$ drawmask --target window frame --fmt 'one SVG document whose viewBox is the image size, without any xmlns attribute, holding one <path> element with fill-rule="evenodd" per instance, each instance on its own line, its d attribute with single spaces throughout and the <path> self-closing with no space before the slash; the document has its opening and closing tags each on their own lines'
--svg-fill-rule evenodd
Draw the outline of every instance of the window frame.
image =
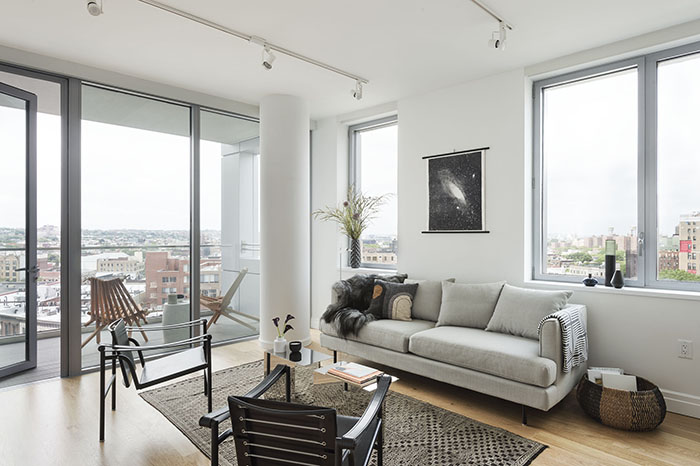
<svg viewBox="0 0 700 466">
<path fill-rule="evenodd" d="M 563 276 L 546 273 L 545 259 L 546 244 L 545 233 L 546 211 L 545 207 L 546 195 L 544 181 L 542 145 L 543 115 L 543 92 L 548 88 L 579 81 L 632 68 L 637 68 L 638 90 L 638 156 L 637 199 L 638 263 L 636 280 L 625 279 L 625 285 L 630 287 L 685 291 L 700 291 L 700 283 L 658 279 L 658 242 L 657 223 L 658 215 L 657 192 L 658 187 L 657 154 L 657 115 L 658 82 L 657 67 L 660 62 L 700 53 L 700 41 L 688 44 L 555 76 L 533 82 L 533 152 L 532 197 L 533 206 L 532 271 L 532 279 L 561 282 L 579 283 L 582 278 L 574 276 Z"/>
<path fill-rule="evenodd" d="M 398 114 L 393 114 L 388 116 L 367 121 L 349 126 L 348 129 L 348 149 L 349 153 L 348 160 L 348 186 L 355 186 L 356 189 L 361 191 L 361 157 L 358 157 L 357 148 L 358 150 L 357 136 L 363 132 L 391 126 L 398 125 Z M 360 267 L 365 268 L 377 269 L 396 270 L 397 268 L 396 264 L 388 264 L 361 262 Z M 350 240 L 348 237 L 347 242 L 348 251 L 350 248 Z M 349 267 L 349 253 L 345 265 Z M 398 224 L 397 226 L 397 241 L 398 239 Z M 398 261 L 398 252 L 397 254 L 397 263 Z"/>
</svg>

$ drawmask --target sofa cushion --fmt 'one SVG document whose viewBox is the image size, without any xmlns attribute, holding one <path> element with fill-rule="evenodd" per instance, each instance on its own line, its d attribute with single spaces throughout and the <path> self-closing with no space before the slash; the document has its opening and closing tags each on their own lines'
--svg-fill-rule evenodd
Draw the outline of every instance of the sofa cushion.
<svg viewBox="0 0 700 466">
<path fill-rule="evenodd" d="M 540 321 L 548 315 L 564 308 L 573 292 L 569 291 L 544 291 L 521 288 L 505 284 L 492 317 L 486 328 L 487 331 L 505 333 L 534 339 L 538 339 L 538 329 Z"/>
<path fill-rule="evenodd" d="M 378 319 L 388 319 L 408 321 L 412 319 L 412 309 L 414 297 L 419 284 L 393 283 L 377 279 L 374 286 L 372 300 L 367 312 L 374 315 Z"/>
<path fill-rule="evenodd" d="M 554 383 L 557 375 L 557 366 L 554 361 L 539 356 L 539 345 L 537 341 L 511 335 L 495 333 L 473 328 L 444 326 L 426 330 L 413 334 L 410 339 L 409 350 L 413 354 L 434 360 L 524 383 L 541 387 L 548 387 Z"/>
<path fill-rule="evenodd" d="M 412 310 L 412 318 L 436 322 L 439 316 L 442 298 L 442 282 L 434 280 L 412 280 L 408 279 L 403 283 L 412 284 L 417 284 L 419 285 L 414 298 Z M 454 278 L 444 280 L 448 282 L 455 282 Z"/>
<path fill-rule="evenodd" d="M 453 326 L 470 327 L 482 329 L 486 328 L 492 316 L 505 282 L 501 282 L 481 284 L 467 284 L 443 282 L 442 287 L 442 301 L 437 326 Z"/>
<path fill-rule="evenodd" d="M 356 335 L 348 335 L 347 339 L 404 353 L 408 352 L 409 342 L 410 335 L 434 327 L 435 323 L 433 322 L 415 319 L 410 321 L 404 321 L 384 319 L 370 322 L 363 326 Z M 320 324 L 320 330 L 324 333 L 336 337 L 343 338 L 337 331 L 335 324 L 330 324 L 321 319 Z"/>
</svg>

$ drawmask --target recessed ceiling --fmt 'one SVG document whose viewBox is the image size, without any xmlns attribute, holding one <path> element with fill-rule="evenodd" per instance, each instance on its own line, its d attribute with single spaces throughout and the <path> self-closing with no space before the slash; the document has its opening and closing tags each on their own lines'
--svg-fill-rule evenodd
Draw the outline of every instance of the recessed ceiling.
<svg viewBox="0 0 700 466">
<path fill-rule="evenodd" d="M 259 0 L 255 1 L 225 0 L 160 0 L 170 5 L 234 29 L 258 36 L 301 53 L 370 79 L 361 101 L 355 101 L 349 94 L 354 85 L 351 80 L 279 54 L 273 70 L 267 71 L 260 65 L 260 47 L 132 0 L 104 0 L 104 15 L 91 17 L 83 0 L 43 0 L 23 1 L 1 0 L 0 44 L 256 105 L 264 95 L 275 93 L 297 94 L 308 100 L 314 118 L 349 112 L 518 67 L 525 66 L 700 18 L 700 3 L 696 0 L 590 0 L 585 2 L 569 0 L 485 0 L 488 5 L 516 26 L 509 34 L 507 50 L 501 52 L 488 49 L 487 42 L 498 24 L 469 0 L 357 0 L 345 2 L 324 0 Z"/>
</svg>

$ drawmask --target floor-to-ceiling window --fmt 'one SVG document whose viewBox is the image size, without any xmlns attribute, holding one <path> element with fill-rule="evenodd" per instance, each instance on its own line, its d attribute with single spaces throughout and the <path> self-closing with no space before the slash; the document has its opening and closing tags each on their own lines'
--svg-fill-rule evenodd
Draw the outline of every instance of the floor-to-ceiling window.
<svg viewBox="0 0 700 466">
<path fill-rule="evenodd" d="M 95 330 L 95 325 L 114 318 L 104 315 L 107 305 L 93 301 L 90 278 L 106 279 L 119 278 L 139 308 L 148 312 L 147 321 L 151 324 L 162 322 L 165 305 L 170 294 L 179 294 L 189 300 L 190 228 L 190 107 L 85 84 L 82 88 L 81 175 L 82 276 L 83 280 L 81 317 L 84 323 L 82 339 L 86 341 Z M 83 348 L 82 367 L 94 366 L 98 361 L 95 336 Z M 163 335 L 149 331 L 149 342 L 163 342 Z M 135 331 L 134 336 L 144 344 L 143 335 Z M 110 341 L 108 334 L 103 329 L 101 337 Z M 188 311 L 182 318 L 188 320 L 191 315 Z M 125 306 L 113 306 L 121 310 Z"/>
<path fill-rule="evenodd" d="M 257 121 L 209 111 L 201 111 L 200 176 L 200 288 L 202 299 L 201 316 L 215 321 L 210 328 L 214 341 L 218 341 L 257 334 L 258 330 L 260 265 L 259 258 L 259 125 Z M 219 317 L 214 311 L 224 306 Z"/>
<path fill-rule="evenodd" d="M 0 386 L 67 374 L 98 364 L 97 342 L 111 341 L 103 325 L 119 315 L 105 316 L 104 305 L 95 301 L 91 284 L 94 279 L 119 281 L 133 304 L 146 313 L 146 327 L 201 317 L 211 319 L 214 315 L 209 307 L 199 305 L 200 298 L 225 299 L 240 271 L 248 271 L 226 306 L 227 317 L 220 317 L 209 329 L 217 343 L 257 334 L 259 306 L 259 136 L 257 119 L 215 110 L 201 110 L 197 105 L 86 82 L 0 65 L 0 82 L 38 95 L 37 219 L 37 313 L 38 369 L 0 380 Z M 24 295 L 20 285 L 24 263 L 17 238 L 22 234 L 22 224 L 12 220 L 12 212 L 25 212 L 16 195 L 28 180 L 22 166 L 2 158 L 3 193 L 0 221 L 0 324 L 8 320 L 21 321 Z M 27 338 L 27 326 L 6 324 L 0 330 L 14 329 L 15 335 L 0 334 L 0 357 L 11 357 L 12 342 L 18 339 L 17 352 Z M 12 128 L 11 105 L 0 105 L 0 149 L 22 135 Z M 147 332 L 149 345 L 189 336 L 189 331 L 177 333 Z M 146 340 L 138 330 L 133 336 L 143 344 Z M 112 311 L 125 306 L 116 301 L 111 304 Z M 173 308 L 166 301 L 177 298 L 179 304 Z"/>
</svg>

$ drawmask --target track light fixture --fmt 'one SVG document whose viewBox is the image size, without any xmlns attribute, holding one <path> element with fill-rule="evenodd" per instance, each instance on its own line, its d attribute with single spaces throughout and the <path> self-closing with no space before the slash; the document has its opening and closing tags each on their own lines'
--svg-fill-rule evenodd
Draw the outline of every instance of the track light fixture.
<svg viewBox="0 0 700 466">
<path fill-rule="evenodd" d="M 88 0 L 87 3 L 87 10 L 91 16 L 98 16 L 102 14 L 103 12 L 102 0 L 100 0 L 99 5 L 97 1 L 92 0 Z"/>
<path fill-rule="evenodd" d="M 270 70 L 273 68 L 273 64 L 276 58 L 274 54 L 267 45 L 264 45 L 262 55 L 262 66 L 268 70 Z"/>
<path fill-rule="evenodd" d="M 362 99 L 363 95 L 363 84 L 360 80 L 356 80 L 356 88 L 351 91 L 351 95 L 358 101 Z"/>
<path fill-rule="evenodd" d="M 293 51 L 284 47 L 267 42 L 264 38 L 252 35 L 226 27 L 222 25 L 168 5 L 157 0 L 136 0 L 142 3 L 177 16 L 249 42 L 262 46 L 263 50 L 262 66 L 268 69 L 272 69 L 272 64 L 276 57 L 273 52 L 279 53 L 321 68 L 356 81 L 356 87 L 352 92 L 353 97 L 358 100 L 361 100 L 363 91 L 362 86 L 370 82 L 366 79 L 357 75 L 312 58 Z M 94 0 L 87 3 L 95 3 Z"/>
<path fill-rule="evenodd" d="M 505 50 L 506 36 L 507 30 L 513 30 L 514 28 L 512 24 L 505 20 L 505 19 L 479 0 L 470 0 L 476 5 L 493 18 L 498 21 L 499 29 L 491 34 L 491 38 L 488 42 L 489 47 L 496 50 Z"/>
<path fill-rule="evenodd" d="M 489 47 L 498 50 L 504 50 L 506 45 L 506 27 L 503 22 L 499 22 L 499 30 L 493 32 L 491 38 L 488 42 Z"/>
</svg>

